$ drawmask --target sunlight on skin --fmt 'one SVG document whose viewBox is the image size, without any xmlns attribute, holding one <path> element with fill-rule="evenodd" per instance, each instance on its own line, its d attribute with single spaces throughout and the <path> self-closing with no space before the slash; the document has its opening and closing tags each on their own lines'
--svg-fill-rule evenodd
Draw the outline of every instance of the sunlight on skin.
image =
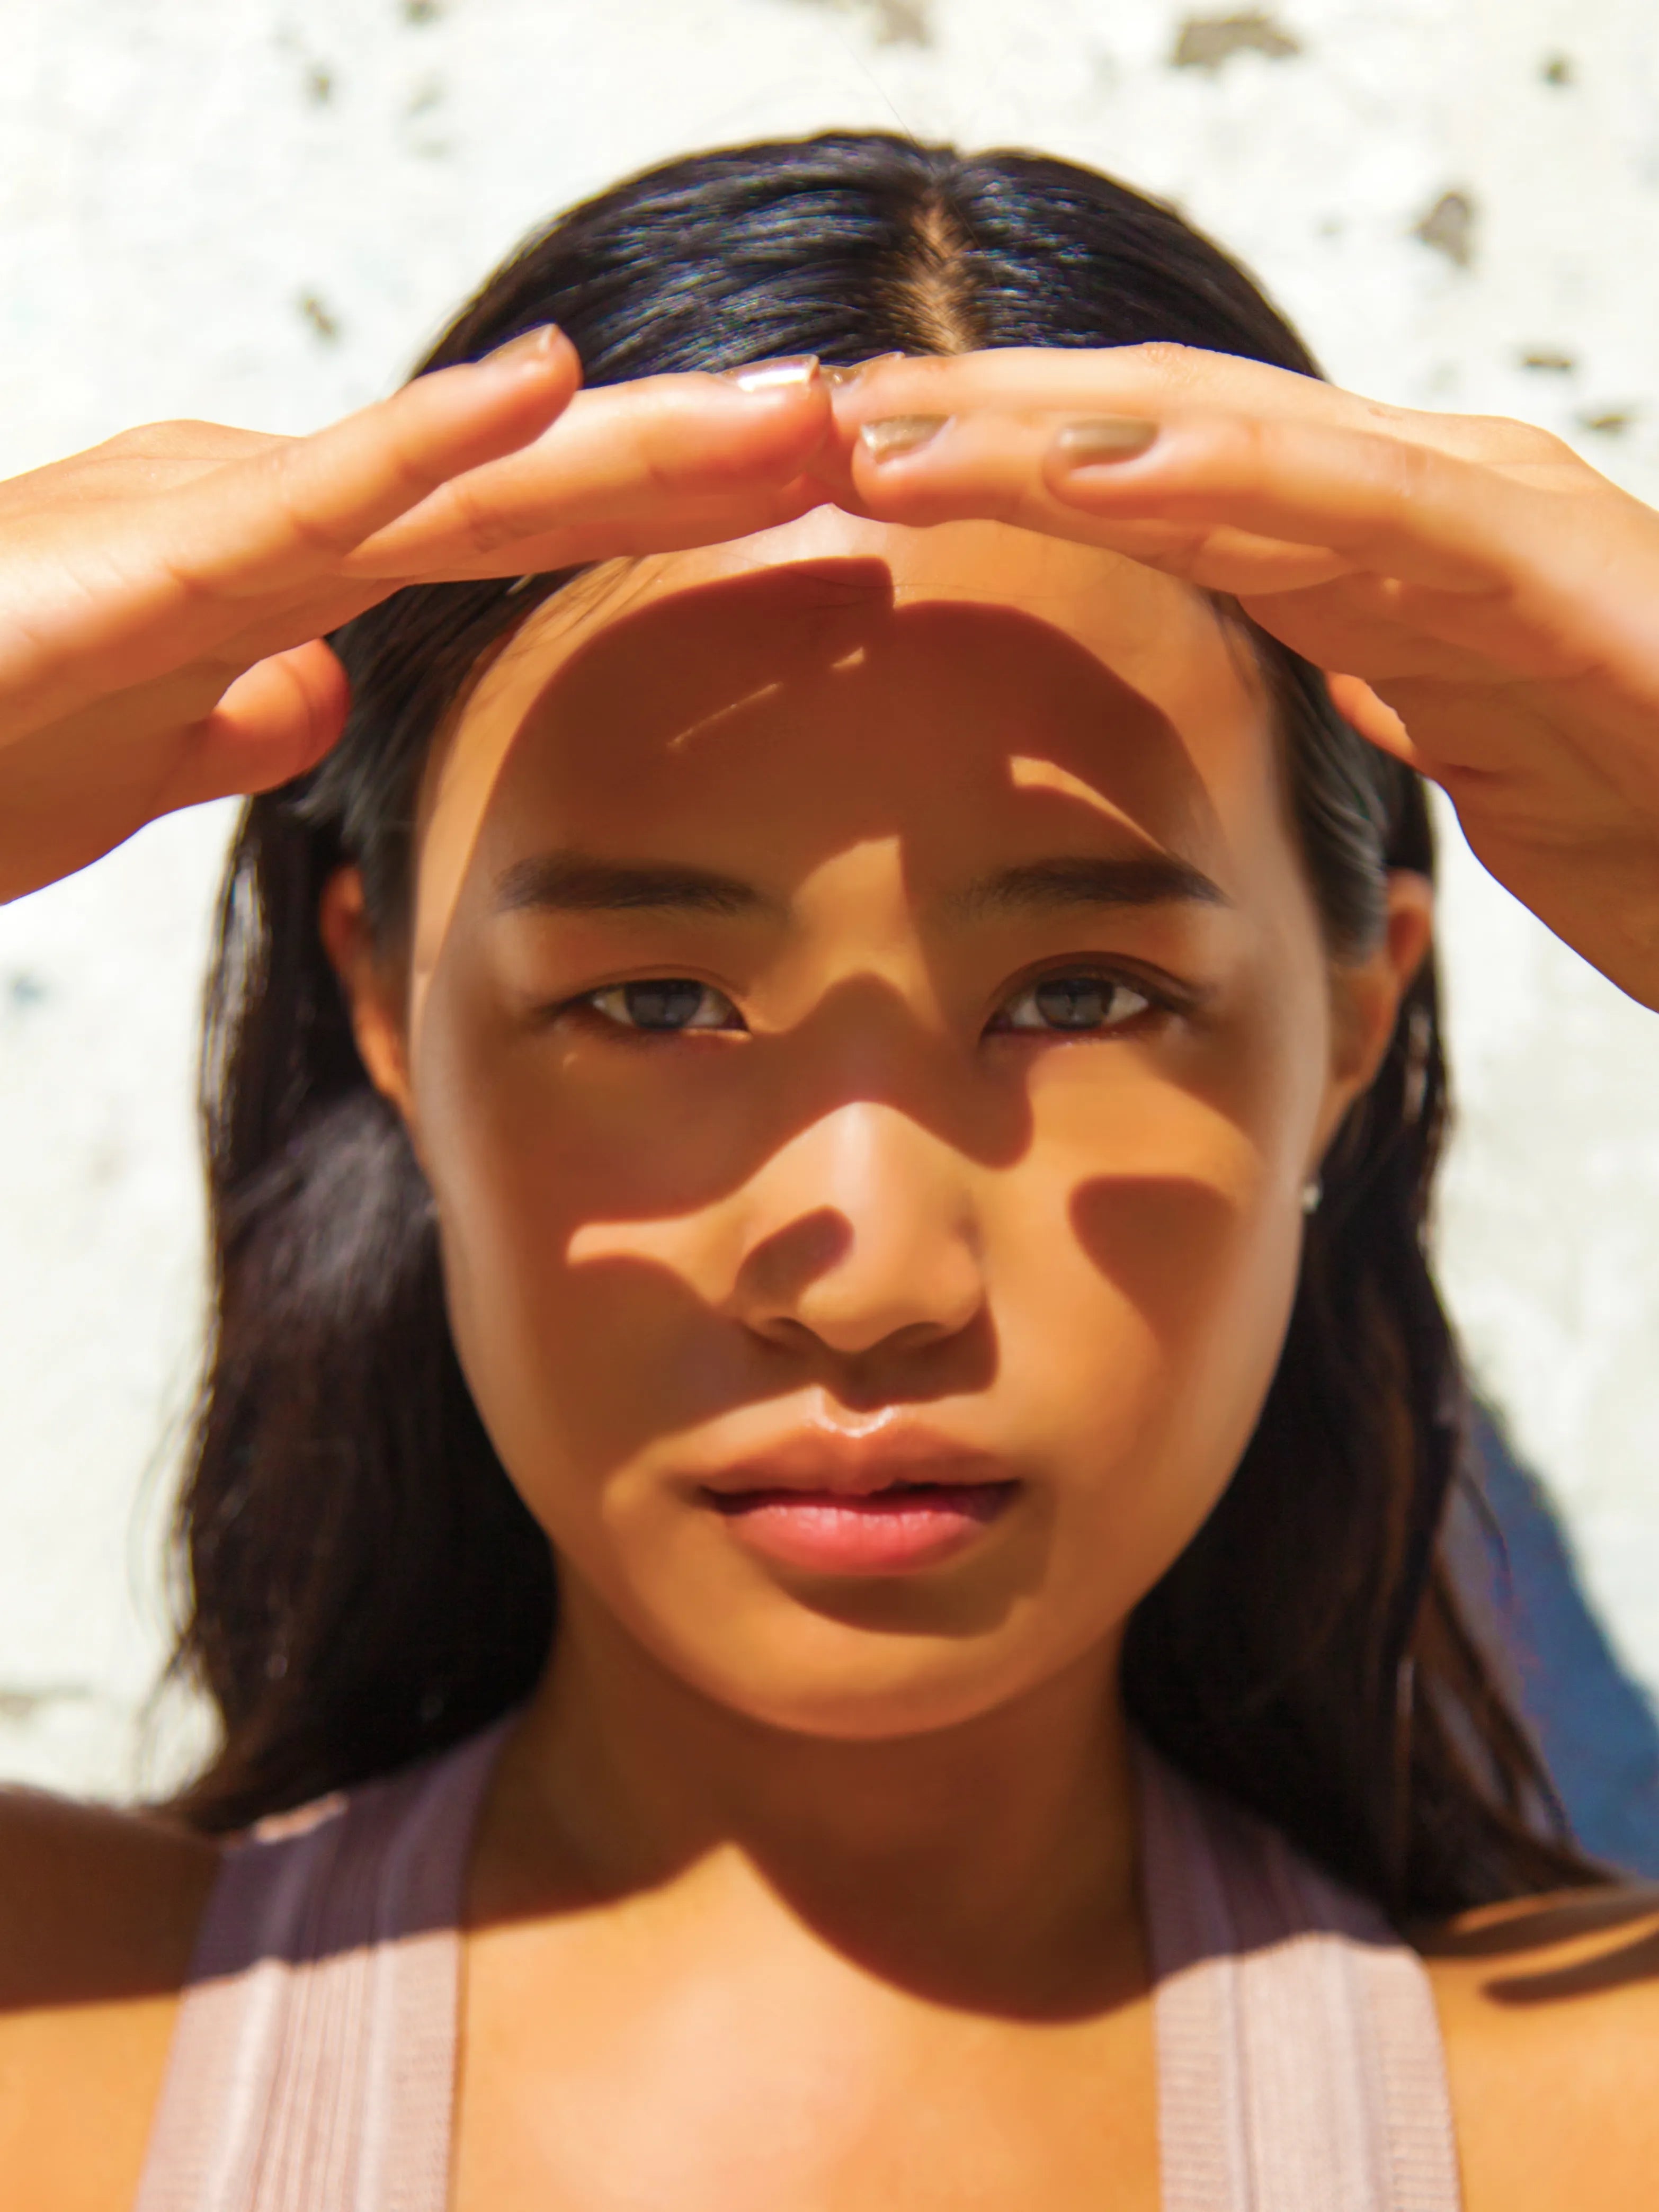
<svg viewBox="0 0 1659 2212">
<path fill-rule="evenodd" d="M 422 810 L 404 1103 L 438 1199 L 457 1347 L 488 1426 L 568 1577 L 684 1685 L 758 1720 L 832 1737 L 884 1738 L 963 1722 L 1112 1650 L 1127 1613 L 1207 1513 L 1250 1430 L 1274 1362 L 1300 1253 L 1298 1189 L 1388 1033 L 1397 977 L 1373 962 L 1354 1019 L 1331 1024 L 1332 979 L 1285 822 L 1275 743 L 1246 654 L 1201 595 L 1115 555 L 982 523 L 914 532 L 822 511 L 757 539 L 611 568 L 541 610 L 483 673 L 429 769 Z M 958 1560 L 925 1573 L 833 1586 L 755 1560 L 702 1501 L 708 1478 L 811 1435 L 921 1422 L 953 1449 L 988 1455 L 1020 1485 L 1019 1503 Z M 702 868 L 750 887 L 741 911 L 502 909 L 502 884 L 567 853 Z M 1166 995 L 1119 1037 L 987 1031 L 1020 979 L 1079 960 Z M 980 907 L 974 884 L 1058 857 L 1202 870 L 1216 894 L 1103 904 L 1043 896 Z M 641 1038 L 577 1001 L 628 977 L 690 976 L 738 1011 L 736 1031 Z"/>
</svg>

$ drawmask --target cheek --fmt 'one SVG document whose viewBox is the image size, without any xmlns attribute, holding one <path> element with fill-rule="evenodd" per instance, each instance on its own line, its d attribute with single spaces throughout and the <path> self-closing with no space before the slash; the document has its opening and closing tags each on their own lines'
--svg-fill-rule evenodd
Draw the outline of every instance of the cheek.
<svg viewBox="0 0 1659 2212">
<path fill-rule="evenodd" d="M 1173 1559 L 1212 1508 L 1246 1445 L 1277 1364 L 1298 1274 L 1302 1222 L 1294 1196 L 1321 1102 L 1317 1055 L 1300 1042 L 1318 1022 L 1290 1030 L 1298 1048 L 1286 1051 L 1278 1023 L 1268 1018 L 1170 1064 L 1091 1067 L 1084 1055 L 1054 1054 L 1033 1081 L 1035 1139 L 1030 1158 L 1010 1181 L 997 1256 L 999 1328 L 1009 1370 L 1022 1371 L 1054 1455 L 1075 1470 L 1077 1506 L 1098 1538 L 1131 1544 L 1142 1589 Z"/>
<path fill-rule="evenodd" d="M 491 1024 L 486 994 L 455 990 L 430 995 L 416 1072 L 422 1155 L 438 1203 L 447 1293 L 456 1347 L 477 1406 L 504 1463 L 556 1540 L 561 1517 L 586 1510 L 604 1476 L 636 1455 L 667 1427 L 714 1417 L 750 1387 L 732 1328 L 690 1285 L 708 1277 L 708 1233 L 699 1212 L 732 1174 L 730 1118 L 690 1107 L 665 1117 L 639 1083 L 562 1064 L 556 1045 L 519 1038 Z M 679 1263 L 688 1236 L 699 1248 L 700 1270 Z"/>
</svg>

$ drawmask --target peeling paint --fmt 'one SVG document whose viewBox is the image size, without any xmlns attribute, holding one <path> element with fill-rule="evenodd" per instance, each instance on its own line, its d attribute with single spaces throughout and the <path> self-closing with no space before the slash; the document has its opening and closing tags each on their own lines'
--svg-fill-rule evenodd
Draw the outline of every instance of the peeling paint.
<svg viewBox="0 0 1659 2212">
<path fill-rule="evenodd" d="M 0 1724 L 26 1723 L 35 1718 L 44 1710 L 61 1704 L 89 1701 L 95 1694 L 90 1686 L 76 1684 L 55 1684 L 28 1688 L 15 1686 L 0 1686 Z"/>
<path fill-rule="evenodd" d="M 1632 427 L 1636 418 L 1638 410 L 1631 406 L 1596 410 L 1584 410 L 1577 418 L 1581 427 L 1586 430 L 1603 434 L 1620 435 Z"/>
<path fill-rule="evenodd" d="M 1553 347 L 1540 346 L 1524 350 L 1520 356 L 1522 366 L 1528 370 L 1561 374 L 1571 374 L 1577 367 L 1576 356 L 1565 350 Z"/>
<path fill-rule="evenodd" d="M 1564 53 L 1557 53 L 1547 58 L 1540 66 L 1540 74 L 1543 82 L 1558 88 L 1569 87 L 1576 82 L 1576 70 L 1571 58 Z"/>
<path fill-rule="evenodd" d="M 301 295 L 297 302 L 298 311 L 319 338 L 329 344 L 338 341 L 342 329 L 337 317 L 317 294 L 309 292 Z"/>
<path fill-rule="evenodd" d="M 1188 16 L 1181 25 L 1170 62 L 1176 69 L 1200 68 L 1214 72 L 1236 54 L 1252 52 L 1273 61 L 1291 58 L 1303 52 L 1300 41 L 1264 11 L 1249 11 L 1221 16 Z"/>
<path fill-rule="evenodd" d="M 933 0 L 804 0 L 804 3 L 847 13 L 860 12 L 872 18 L 876 42 L 879 45 L 905 45 L 924 49 L 933 43 Z"/>
<path fill-rule="evenodd" d="M 326 105 L 331 100 L 336 83 L 331 70 L 321 64 L 313 64 L 307 71 L 304 81 L 304 94 L 307 100 L 313 105 Z"/>
<path fill-rule="evenodd" d="M 1423 243 L 1443 254 L 1461 270 L 1471 268 L 1474 258 L 1474 231 L 1478 212 L 1473 197 L 1463 190 L 1450 190 L 1443 192 L 1413 228 L 1413 234 Z"/>
</svg>

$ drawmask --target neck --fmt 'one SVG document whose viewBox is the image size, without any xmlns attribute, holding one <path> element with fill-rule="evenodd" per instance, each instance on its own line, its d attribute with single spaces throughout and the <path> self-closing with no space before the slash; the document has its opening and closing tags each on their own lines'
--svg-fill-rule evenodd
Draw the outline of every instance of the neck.
<svg viewBox="0 0 1659 2212">
<path fill-rule="evenodd" d="M 1135 1806 L 1114 1648 L 1095 1650 L 1060 1674 L 984 1716 L 924 1734 L 878 1741 L 830 1739 L 766 1726 L 706 1697 L 666 1670 L 591 1601 L 571 1591 L 553 1661 L 504 1760 L 494 1830 L 506 1843 L 514 1911 L 691 1884 L 761 1893 L 836 1948 L 889 1978 L 951 2000 L 1049 2012 L 1141 1975 Z"/>
</svg>

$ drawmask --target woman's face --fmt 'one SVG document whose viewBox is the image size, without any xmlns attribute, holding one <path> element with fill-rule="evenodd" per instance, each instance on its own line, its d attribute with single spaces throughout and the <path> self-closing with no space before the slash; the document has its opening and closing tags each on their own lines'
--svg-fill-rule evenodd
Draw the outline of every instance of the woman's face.
<svg viewBox="0 0 1659 2212">
<path fill-rule="evenodd" d="M 1408 893 L 1386 947 L 1364 968 L 1333 974 L 1291 836 L 1269 717 L 1247 657 L 1200 597 L 1119 557 L 988 524 L 908 533 L 823 513 L 759 539 L 613 570 L 543 609 L 482 679 L 427 780 L 410 979 L 392 1076 L 436 1196 L 455 1342 L 503 1463 L 555 1546 L 577 1621 L 597 1606 L 690 1685 L 760 1721 L 846 1738 L 894 1735 L 963 1721 L 1099 1651 L 1208 1514 L 1247 1441 L 1277 1359 L 1298 1265 L 1302 1185 L 1382 1048 L 1427 923 Z"/>
</svg>

